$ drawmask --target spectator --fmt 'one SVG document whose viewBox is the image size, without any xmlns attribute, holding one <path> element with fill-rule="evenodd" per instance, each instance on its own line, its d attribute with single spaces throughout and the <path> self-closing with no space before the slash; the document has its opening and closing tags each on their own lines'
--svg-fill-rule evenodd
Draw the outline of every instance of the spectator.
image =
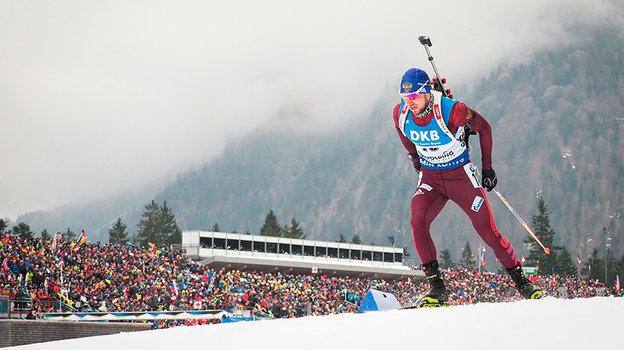
<svg viewBox="0 0 624 350">
<path fill-rule="evenodd" d="M 408 279 L 392 281 L 378 279 L 342 277 L 306 274 L 215 269 L 198 263 L 169 248 L 143 249 L 130 245 L 94 244 L 86 243 L 78 250 L 73 250 L 68 242 L 60 241 L 54 251 L 49 243 L 37 238 L 28 239 L 9 235 L 4 245 L 0 247 L 0 260 L 8 259 L 10 270 L 0 275 L 0 286 L 4 286 L 0 294 L 9 296 L 11 300 L 24 299 L 15 307 L 40 308 L 37 313 L 60 311 L 60 303 L 68 305 L 81 312 L 94 312 L 101 308 L 110 312 L 207 309 L 241 309 L 254 310 L 257 316 L 270 316 L 284 318 L 340 313 L 356 312 L 367 291 L 372 288 L 394 294 L 403 306 L 413 305 L 427 290 L 428 286 L 422 281 Z M 444 277 L 449 291 L 450 303 L 455 305 L 485 302 L 505 302 L 521 299 L 508 276 L 487 272 L 478 272 L 460 268 L 445 270 Z M 533 283 L 538 285 L 549 295 L 556 295 L 560 288 L 565 287 L 569 298 L 586 298 L 596 296 L 596 289 L 604 286 L 595 280 L 586 281 L 578 278 L 563 279 L 550 275 L 530 277 Z M 155 322 L 156 327 L 201 324 L 200 320 L 178 321 L 173 322 Z M 32 278 L 26 278 L 30 271 Z"/>
<path fill-rule="evenodd" d="M 33 310 L 32 308 L 28 314 L 27 313 L 26 319 L 30 320 L 34 320 L 37 319 L 37 310 L 33 308 Z"/>
</svg>

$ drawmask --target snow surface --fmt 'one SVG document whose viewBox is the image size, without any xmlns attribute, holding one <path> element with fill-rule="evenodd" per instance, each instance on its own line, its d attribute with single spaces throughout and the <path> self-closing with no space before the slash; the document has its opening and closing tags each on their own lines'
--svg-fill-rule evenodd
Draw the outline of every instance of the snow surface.
<svg viewBox="0 0 624 350">
<path fill-rule="evenodd" d="M 501 350 L 518 349 L 624 349 L 624 298 L 606 297 L 565 300 L 548 297 L 541 300 L 527 300 L 510 303 L 486 303 L 445 308 L 380 311 L 357 314 L 347 314 L 224 324 L 173 328 L 67 340 L 5 348 L 12 349 L 81 350 L 112 349 L 116 350 L 159 349 L 244 349 L 248 350 L 277 349 L 493 349 Z"/>
</svg>

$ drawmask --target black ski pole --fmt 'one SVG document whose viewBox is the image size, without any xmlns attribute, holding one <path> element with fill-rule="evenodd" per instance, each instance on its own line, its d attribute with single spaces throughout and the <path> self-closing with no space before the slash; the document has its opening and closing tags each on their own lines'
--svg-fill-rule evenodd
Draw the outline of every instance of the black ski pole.
<svg viewBox="0 0 624 350">
<path fill-rule="evenodd" d="M 419 41 L 424 47 L 428 56 L 428 60 L 430 61 L 436 76 L 437 85 L 439 86 L 439 89 L 442 93 L 444 97 L 453 98 L 452 94 L 450 89 L 445 89 L 443 84 L 446 82 L 440 75 L 434 62 L 433 56 L 431 54 L 429 49 L 432 45 L 429 36 L 419 36 Z M 434 89 L 436 84 L 434 82 Z"/>
</svg>

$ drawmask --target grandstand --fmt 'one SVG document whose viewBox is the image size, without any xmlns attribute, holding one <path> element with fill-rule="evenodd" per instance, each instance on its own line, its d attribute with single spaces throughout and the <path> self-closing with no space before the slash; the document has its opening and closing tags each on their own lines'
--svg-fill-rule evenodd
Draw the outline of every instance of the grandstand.
<svg viewBox="0 0 624 350">
<path fill-rule="evenodd" d="M 413 269 L 405 264 L 403 249 L 394 247 L 312 240 L 207 231 L 183 231 L 181 247 L 187 256 L 216 269 L 220 268 L 271 272 L 315 274 L 324 274 L 330 276 L 347 276 L 363 278 L 376 278 L 394 280 L 407 278 L 418 279 L 425 277 L 422 271 Z"/>
</svg>

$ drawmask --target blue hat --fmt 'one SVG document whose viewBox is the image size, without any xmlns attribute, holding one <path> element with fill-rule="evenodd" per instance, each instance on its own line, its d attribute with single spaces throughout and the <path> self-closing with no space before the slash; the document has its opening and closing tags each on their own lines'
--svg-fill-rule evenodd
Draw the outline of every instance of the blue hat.
<svg viewBox="0 0 624 350">
<path fill-rule="evenodd" d="M 406 93 L 415 92 L 422 88 L 421 93 L 430 93 L 430 81 L 429 77 L 426 72 L 420 69 L 416 68 L 410 68 L 403 76 L 401 82 L 400 93 Z"/>
</svg>

